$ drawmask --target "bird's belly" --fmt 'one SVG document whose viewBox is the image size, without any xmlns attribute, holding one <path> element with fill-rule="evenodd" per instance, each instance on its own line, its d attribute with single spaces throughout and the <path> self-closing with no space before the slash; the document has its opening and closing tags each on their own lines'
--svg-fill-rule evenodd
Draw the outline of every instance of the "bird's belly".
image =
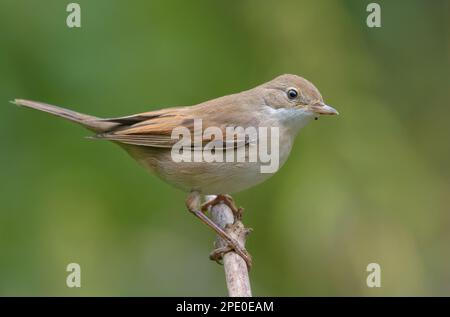
<svg viewBox="0 0 450 317">
<path fill-rule="evenodd" d="M 253 186 L 269 178 L 272 174 L 261 174 L 257 163 L 226 163 L 214 162 L 210 163 L 202 162 L 190 162 L 176 163 L 176 166 L 173 166 L 173 162 L 163 164 L 162 168 L 158 174 L 163 179 L 177 187 L 187 190 L 198 190 L 205 194 L 211 194 L 230 193 L 238 192 Z"/>
<path fill-rule="evenodd" d="M 136 160 L 163 180 L 172 185 L 185 191 L 198 190 L 205 194 L 230 194 L 241 191 L 256 185 L 271 177 L 277 171 L 275 170 L 271 173 L 265 173 L 261 172 L 261 166 L 266 166 L 270 163 L 252 162 L 247 161 L 241 162 L 174 162 L 171 156 L 170 150 L 136 146 L 127 146 L 125 148 Z M 281 144 L 278 168 L 284 163 L 289 153 L 290 148 L 286 151 Z"/>
</svg>

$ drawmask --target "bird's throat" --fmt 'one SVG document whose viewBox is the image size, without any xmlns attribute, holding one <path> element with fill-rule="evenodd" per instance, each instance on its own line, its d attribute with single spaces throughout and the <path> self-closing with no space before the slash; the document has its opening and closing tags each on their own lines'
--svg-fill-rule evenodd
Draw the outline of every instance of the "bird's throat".
<svg viewBox="0 0 450 317">
<path fill-rule="evenodd" d="M 282 127 L 295 136 L 301 128 L 302 128 L 307 124 L 314 119 L 314 116 L 310 113 L 301 109 L 290 109 L 283 108 L 275 110 L 275 115 L 280 123 L 280 127 Z"/>
</svg>

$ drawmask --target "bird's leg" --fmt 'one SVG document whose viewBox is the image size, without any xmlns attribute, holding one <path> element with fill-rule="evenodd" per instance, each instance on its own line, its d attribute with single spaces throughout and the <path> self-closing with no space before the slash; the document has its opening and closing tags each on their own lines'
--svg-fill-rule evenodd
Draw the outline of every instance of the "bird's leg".
<svg viewBox="0 0 450 317">
<path fill-rule="evenodd" d="M 221 202 L 228 206 L 237 220 L 241 220 L 242 218 L 243 213 L 244 209 L 240 207 L 237 207 L 233 199 L 230 195 L 226 194 L 219 194 L 213 199 L 209 201 L 202 204 L 201 207 L 201 211 L 206 212 L 210 206 L 213 206 Z"/>
<path fill-rule="evenodd" d="M 250 269 L 252 264 L 251 256 L 244 247 L 243 247 L 234 239 L 226 232 L 216 224 L 208 217 L 201 211 L 201 194 L 197 191 L 192 191 L 189 195 L 186 200 L 186 205 L 189 211 L 195 215 L 198 218 L 205 224 L 211 228 L 229 245 L 230 249 L 227 251 L 233 250 L 243 258 L 247 265 L 248 269 Z M 212 259 L 216 260 L 220 257 L 216 256 L 211 256 Z M 220 250 L 219 253 L 223 253 L 224 250 Z"/>
<path fill-rule="evenodd" d="M 241 243 L 245 243 L 246 236 L 253 230 L 249 228 L 246 228 L 240 220 L 236 220 L 233 224 L 227 224 L 225 227 L 225 232 L 235 239 Z M 223 240 L 216 240 L 216 246 L 217 248 L 210 253 L 210 259 L 216 261 L 217 263 L 222 264 L 222 261 L 225 254 L 233 250 L 231 246 L 223 242 Z"/>
</svg>

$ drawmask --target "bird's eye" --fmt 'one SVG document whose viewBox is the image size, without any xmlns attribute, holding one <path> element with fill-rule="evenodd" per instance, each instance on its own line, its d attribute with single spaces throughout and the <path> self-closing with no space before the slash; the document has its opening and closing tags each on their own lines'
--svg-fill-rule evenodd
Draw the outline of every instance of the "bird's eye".
<svg viewBox="0 0 450 317">
<path fill-rule="evenodd" d="M 298 91 L 296 89 L 292 88 L 290 88 L 287 93 L 289 99 L 295 99 L 298 95 Z"/>
</svg>

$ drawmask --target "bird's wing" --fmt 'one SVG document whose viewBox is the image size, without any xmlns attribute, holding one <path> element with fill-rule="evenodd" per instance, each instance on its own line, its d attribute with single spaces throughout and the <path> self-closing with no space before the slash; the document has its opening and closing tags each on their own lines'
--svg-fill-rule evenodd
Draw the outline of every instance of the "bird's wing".
<svg viewBox="0 0 450 317">
<path fill-rule="evenodd" d="M 226 127 L 238 126 L 232 122 L 231 117 L 223 119 L 226 115 L 217 110 L 211 111 L 194 107 L 178 107 L 176 108 L 170 108 L 123 117 L 106 119 L 103 121 L 119 123 L 120 125 L 111 131 L 97 135 L 96 138 L 114 141 L 122 143 L 128 144 L 161 148 L 170 148 L 179 141 L 179 134 L 172 138 L 172 131 L 176 128 L 185 128 L 189 131 L 193 145 L 195 131 L 194 127 L 194 123 L 199 122 L 195 119 L 202 119 L 202 116 L 207 117 L 207 121 L 203 119 L 201 134 L 202 146 L 213 141 L 216 149 L 235 147 L 239 147 L 255 140 L 255 138 L 246 137 L 245 140 L 238 140 L 234 136 L 234 141 L 230 142 L 226 140 Z M 204 137 L 203 132 L 207 127 L 218 127 L 222 132 L 222 138 L 216 140 L 217 136 Z"/>
</svg>

